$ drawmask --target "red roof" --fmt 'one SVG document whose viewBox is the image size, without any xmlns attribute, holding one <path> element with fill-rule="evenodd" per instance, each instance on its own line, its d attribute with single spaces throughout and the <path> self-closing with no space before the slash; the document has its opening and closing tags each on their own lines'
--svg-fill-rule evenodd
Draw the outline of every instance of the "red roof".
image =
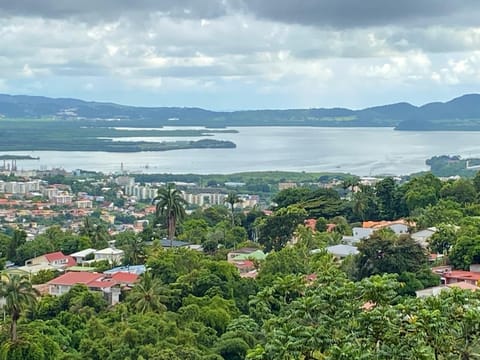
<svg viewBox="0 0 480 360">
<path fill-rule="evenodd" d="M 86 285 L 102 277 L 104 275 L 99 273 L 81 272 L 68 272 L 48 282 L 48 284 L 53 285 L 61 285 L 72 286 L 76 284 L 84 284 Z"/>
<path fill-rule="evenodd" d="M 76 262 L 74 258 L 70 256 L 66 255 L 65 255 L 61 252 L 53 252 L 55 253 L 44 254 L 45 257 L 49 263 L 52 263 L 56 261 L 63 260 L 65 259 L 67 261 L 63 264 L 67 267 L 75 266 Z"/>
<path fill-rule="evenodd" d="M 137 274 L 126 272 L 117 272 L 112 275 L 112 278 L 118 283 L 126 284 L 130 284 L 135 283 L 138 279 L 139 276 Z"/>
<path fill-rule="evenodd" d="M 84 284 L 91 288 L 108 288 L 115 285 L 132 284 L 138 280 L 138 275 L 124 272 L 119 272 L 112 275 L 106 275 L 101 273 L 79 272 L 68 272 L 48 282 L 49 285 L 57 285 L 72 286 L 76 284 Z"/>
<path fill-rule="evenodd" d="M 55 252 L 53 253 L 45 254 L 46 259 L 50 262 L 52 262 L 58 260 L 64 259 L 66 256 L 61 252 Z"/>
<path fill-rule="evenodd" d="M 453 271 L 445 272 L 441 275 L 445 278 L 448 279 L 467 280 L 471 280 L 480 281 L 480 273 L 467 271 L 455 270 Z"/>
</svg>

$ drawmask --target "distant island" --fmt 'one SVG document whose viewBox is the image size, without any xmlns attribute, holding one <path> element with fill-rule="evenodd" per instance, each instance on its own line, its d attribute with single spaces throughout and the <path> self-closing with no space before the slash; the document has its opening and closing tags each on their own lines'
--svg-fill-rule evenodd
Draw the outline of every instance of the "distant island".
<svg viewBox="0 0 480 360">
<path fill-rule="evenodd" d="M 74 99 L 56 99 L 36 96 L 12 95 L 0 95 L 0 124 L 10 121 L 35 121 L 45 125 L 45 121 L 59 121 L 63 124 L 74 124 L 97 128 L 121 127 L 144 128 L 158 128 L 164 126 L 199 126 L 211 128 L 218 128 L 248 126 L 307 126 L 330 127 L 390 127 L 400 130 L 408 131 L 412 130 L 419 131 L 447 130 L 480 131 L 480 94 L 472 94 L 464 95 L 447 102 L 435 102 L 420 106 L 415 106 L 408 103 L 399 103 L 354 110 L 343 108 L 324 108 L 273 110 L 213 111 L 198 108 L 178 107 L 141 107 L 127 106 L 110 103 L 90 102 Z"/>
<path fill-rule="evenodd" d="M 105 127 L 95 122 L 83 121 L 73 121 L 54 119 L 37 120 L 33 119 L 2 119 L 0 123 L 0 133 L 2 137 L 0 144 L 0 151 L 4 152 L 13 151 L 93 151 L 116 152 L 165 151 L 199 148 L 235 148 L 236 144 L 230 141 L 204 138 L 213 136 L 213 134 L 236 133 L 236 130 L 218 129 L 182 129 L 168 130 L 164 129 L 152 130 Z M 179 138 L 179 141 L 164 141 L 150 138 L 166 138 Z M 4 160 L 21 160 L 11 155 L 4 155 Z M 181 137 L 198 137 L 198 140 L 185 140 Z M 137 141 L 123 140 L 130 137 Z"/>
<path fill-rule="evenodd" d="M 41 158 L 37 157 L 33 157 L 29 155 L 16 155 L 2 154 L 4 155 L 0 155 L 0 161 L 5 160 L 38 160 Z"/>
<path fill-rule="evenodd" d="M 454 156 L 442 155 L 440 156 L 435 156 L 427 160 L 426 159 L 426 164 L 430 166 L 430 170 L 435 176 L 444 177 L 456 176 L 469 177 L 473 177 L 480 169 L 480 158 L 470 158 L 464 159 L 459 156 Z"/>
</svg>

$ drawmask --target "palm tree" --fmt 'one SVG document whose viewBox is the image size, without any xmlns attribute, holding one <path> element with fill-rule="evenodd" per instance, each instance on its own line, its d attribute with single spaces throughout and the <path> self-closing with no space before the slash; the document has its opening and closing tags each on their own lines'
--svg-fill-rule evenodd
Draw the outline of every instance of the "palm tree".
<svg viewBox="0 0 480 360">
<path fill-rule="evenodd" d="M 235 204 L 239 203 L 243 202 L 242 201 L 237 194 L 238 193 L 231 191 L 226 197 L 224 201 L 230 205 L 231 215 L 231 219 L 232 229 L 234 225 L 234 208 Z"/>
<path fill-rule="evenodd" d="M 0 289 L 0 297 L 5 297 L 5 302 L 4 309 L 10 314 L 11 318 L 10 333 L 11 341 L 13 342 L 17 341 L 17 322 L 22 312 L 30 306 L 35 304 L 37 299 L 36 298 L 39 294 L 37 290 L 33 288 L 31 283 L 26 275 L 11 274 L 4 274 L 1 276 Z"/>
<path fill-rule="evenodd" d="M 153 201 L 156 202 L 156 215 L 157 221 L 160 216 L 165 216 L 166 218 L 167 232 L 171 247 L 173 246 L 173 240 L 176 230 L 177 222 L 182 220 L 185 216 L 185 206 L 187 203 L 182 197 L 180 192 L 175 188 L 173 184 L 169 184 L 164 188 L 158 189 L 157 195 Z"/>
<path fill-rule="evenodd" d="M 165 302 L 168 298 L 167 294 L 168 290 L 159 279 L 153 277 L 149 271 L 148 271 L 143 274 L 139 283 L 137 283 L 129 295 L 128 299 L 137 312 L 144 313 L 151 311 L 156 312 L 166 311 L 166 307 L 163 302 Z"/>
</svg>

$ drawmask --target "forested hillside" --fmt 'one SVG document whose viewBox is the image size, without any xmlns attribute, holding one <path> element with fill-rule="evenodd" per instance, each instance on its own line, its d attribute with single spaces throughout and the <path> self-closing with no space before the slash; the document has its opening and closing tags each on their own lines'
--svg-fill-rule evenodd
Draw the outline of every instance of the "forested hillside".
<svg viewBox="0 0 480 360">
<path fill-rule="evenodd" d="M 59 274 L 46 273 L 25 277 L 10 269 L 3 271 L 0 294 L 7 299 L 0 335 L 0 359 L 119 359 L 220 360 L 259 359 L 475 359 L 480 345 L 480 292 L 448 288 L 437 296 L 417 298 L 414 291 L 440 284 L 440 277 L 431 271 L 431 266 L 449 264 L 455 269 L 468 269 L 470 265 L 480 262 L 480 174 L 471 180 L 441 181 L 430 173 L 401 184 L 388 177 L 373 185 L 362 185 L 353 176 L 334 189 L 302 187 L 280 191 L 276 196 L 270 212 L 253 209 L 245 213 L 235 208 L 235 193 L 231 194 L 226 205 L 194 210 L 190 215 L 178 213 L 176 238 L 202 245 L 203 251 L 162 247 L 160 239 L 169 235 L 168 212 L 157 212 L 150 225 L 137 234 L 128 231 L 113 235 L 117 247 L 125 251 L 124 265 L 145 264 L 147 270 L 135 286 L 123 288 L 120 304 L 109 306 L 100 293 L 79 284 L 62 296 L 37 295 L 30 284 L 43 284 Z M 82 228 L 76 232 L 53 227 L 32 241 L 27 241 L 22 229 L 7 229 L 0 234 L 0 249 L 3 259 L 20 264 L 37 254 L 61 250 L 69 254 L 84 248 L 105 246 L 112 238 L 106 224 L 97 219 L 86 218 Z M 357 244 L 358 254 L 339 259 L 328 252 L 328 246 L 340 244 L 364 221 L 396 220 L 402 217 L 410 226 L 409 233 L 398 235 L 388 229 L 377 230 Z M 233 262 L 226 261 L 228 252 L 245 247 L 262 249 L 268 254 L 264 260 L 250 259 L 257 276 L 245 276 Z M 436 227 L 436 231 L 423 248 L 410 234 L 416 231 Z M 316 219 L 315 229 L 306 225 L 305 219 Z M 439 260 L 428 259 L 431 253 L 445 255 Z M 98 264 L 106 268 L 114 265 Z"/>
<path fill-rule="evenodd" d="M 36 96 L 22 96 L 0 95 L 0 116 L 4 118 L 16 119 L 42 119 L 46 118 L 96 120 L 96 126 L 111 126 L 113 119 L 116 126 L 140 127 L 185 126 L 225 127 L 230 126 L 314 126 L 337 127 L 395 127 L 399 130 L 480 130 L 480 94 L 472 94 L 462 96 L 444 103 L 439 102 L 431 103 L 419 107 L 406 103 L 391 104 L 356 110 L 341 108 L 325 108 L 270 110 L 212 111 L 198 108 L 178 107 L 135 107 L 110 103 L 90 102 L 74 99 L 58 99 Z"/>
</svg>

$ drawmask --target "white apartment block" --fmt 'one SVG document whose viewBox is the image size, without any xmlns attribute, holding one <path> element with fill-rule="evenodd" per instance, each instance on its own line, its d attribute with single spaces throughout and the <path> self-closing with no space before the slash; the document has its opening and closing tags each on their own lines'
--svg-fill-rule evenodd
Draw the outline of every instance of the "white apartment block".
<svg viewBox="0 0 480 360">
<path fill-rule="evenodd" d="M 218 193 L 203 193 L 195 194 L 182 192 L 182 197 L 190 204 L 201 206 L 220 205 L 225 205 L 225 200 L 227 196 L 226 194 Z"/>
<path fill-rule="evenodd" d="M 80 200 L 76 201 L 76 205 L 78 209 L 84 209 L 91 208 L 93 207 L 93 203 L 92 201 L 87 199 L 82 199 L 84 200 Z"/>
<path fill-rule="evenodd" d="M 129 185 L 125 186 L 125 194 L 129 196 L 134 196 L 139 200 L 152 199 L 156 197 L 157 193 L 157 188 L 147 184 L 144 186 L 138 185 Z"/>
<path fill-rule="evenodd" d="M 37 181 L 21 182 L 16 182 L 14 181 L 10 182 L 0 181 L 0 192 L 2 193 L 21 194 L 25 194 L 31 192 L 40 191 L 40 182 L 38 179 Z"/>
<path fill-rule="evenodd" d="M 72 204 L 73 197 L 68 193 L 67 192 L 63 192 L 58 194 L 53 198 L 53 199 L 56 205 L 68 205 Z"/>
<path fill-rule="evenodd" d="M 53 187 L 48 187 L 50 188 L 46 188 L 42 191 L 43 195 L 49 199 L 53 199 L 59 194 L 59 190 L 57 188 Z"/>
</svg>

